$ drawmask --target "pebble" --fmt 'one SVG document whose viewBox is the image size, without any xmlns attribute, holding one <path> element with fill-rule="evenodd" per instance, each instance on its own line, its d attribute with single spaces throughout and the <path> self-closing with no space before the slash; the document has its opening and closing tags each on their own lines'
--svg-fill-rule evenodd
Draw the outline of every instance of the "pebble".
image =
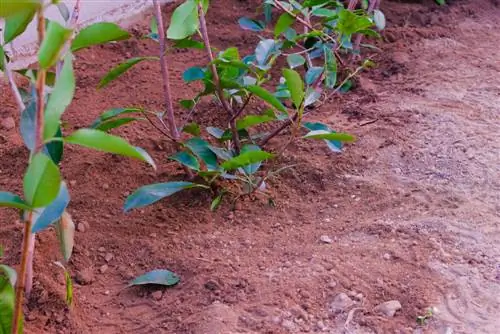
<svg viewBox="0 0 500 334">
<path fill-rule="evenodd" d="M 109 268 L 107 264 L 102 265 L 99 269 L 99 272 L 102 274 L 104 274 L 108 269 Z"/>
<path fill-rule="evenodd" d="M 99 247 L 98 250 L 98 251 L 102 253 L 106 251 L 107 250 L 103 247 Z"/>
<path fill-rule="evenodd" d="M 109 263 L 114 257 L 112 253 L 107 253 L 104 258 L 106 262 L 108 262 Z"/>
<path fill-rule="evenodd" d="M 383 259 L 386 260 L 390 260 L 392 258 L 390 254 L 389 253 L 385 253 L 383 256 Z"/>
<path fill-rule="evenodd" d="M 92 268 L 85 268 L 77 273 L 75 276 L 75 280 L 78 284 L 82 285 L 86 285 L 91 284 L 94 280 L 94 274 Z"/>
<path fill-rule="evenodd" d="M 319 320 L 316 324 L 317 329 L 321 331 L 326 331 L 327 329 L 327 327 L 322 320 Z"/>
<path fill-rule="evenodd" d="M 8 117 L 4 119 L 3 119 L 1 123 L 2 127 L 7 130 L 11 130 L 15 128 L 16 124 L 15 125 L 15 121 L 12 117 Z"/>
<path fill-rule="evenodd" d="M 328 284 L 328 287 L 332 289 L 336 287 L 337 285 L 336 281 L 332 281 L 334 280 L 330 281 Z"/>
<path fill-rule="evenodd" d="M 330 237 L 326 235 L 322 235 L 320 238 L 320 241 L 323 243 L 329 244 L 333 243 L 333 241 Z"/>
<path fill-rule="evenodd" d="M 109 184 L 105 183 L 102 185 L 102 188 L 106 190 L 109 189 Z"/>
<path fill-rule="evenodd" d="M 374 308 L 374 311 L 382 314 L 386 316 L 387 317 L 393 317 L 397 311 L 401 309 L 402 307 L 400 302 L 396 300 L 392 300 L 383 303 L 379 305 Z"/>
<path fill-rule="evenodd" d="M 339 294 L 335 296 L 333 300 L 330 304 L 329 307 L 329 311 L 334 314 L 340 313 L 344 311 L 354 305 L 354 301 L 346 294 L 344 293 L 339 293 Z"/>
<path fill-rule="evenodd" d="M 82 233 L 86 231 L 86 229 L 85 224 L 81 223 L 78 223 L 77 226 L 77 230 L 78 232 L 82 232 Z"/>
<path fill-rule="evenodd" d="M 297 328 L 296 327 L 295 323 L 289 320 L 283 320 L 281 324 L 282 327 L 289 331 L 293 331 Z"/>
<path fill-rule="evenodd" d="M 75 180 L 70 180 L 69 182 L 70 186 L 74 187 L 77 183 L 77 181 Z"/>
<path fill-rule="evenodd" d="M 164 293 L 160 290 L 158 290 L 156 291 L 151 294 L 152 298 L 156 300 L 160 300 L 162 298 L 163 294 Z"/>
<path fill-rule="evenodd" d="M 26 316 L 26 320 L 29 321 L 33 321 L 37 319 L 36 315 L 32 313 L 30 313 Z"/>
</svg>

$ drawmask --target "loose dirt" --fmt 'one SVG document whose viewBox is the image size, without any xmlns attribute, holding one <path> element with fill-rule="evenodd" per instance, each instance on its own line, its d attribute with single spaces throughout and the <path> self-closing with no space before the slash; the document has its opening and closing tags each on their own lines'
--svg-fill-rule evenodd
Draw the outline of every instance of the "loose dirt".
<svg viewBox="0 0 500 334">
<path fill-rule="evenodd" d="M 362 76 L 353 92 L 336 98 L 313 113 L 312 119 L 324 121 L 336 129 L 356 134 L 359 141 L 347 147 L 343 155 L 334 155 L 319 143 L 301 140 L 281 159 L 280 164 L 299 164 L 270 182 L 276 206 L 272 208 L 264 198 L 246 198 L 233 211 L 227 202 L 215 214 L 209 211 L 210 196 L 202 192 L 188 192 L 126 215 L 121 212 L 124 198 L 140 185 L 179 178 L 183 172 L 165 157 L 174 150 L 145 124 L 122 129 L 119 133 L 152 153 L 159 166 L 158 174 L 137 162 L 68 146 L 62 168 L 73 197 L 69 210 L 82 229 L 76 233 L 76 247 L 69 267 L 75 279 L 73 308 L 65 309 L 63 273 L 52 263 L 60 258 L 53 230 L 38 234 L 35 261 L 35 288 L 27 306 L 27 332 L 36 333 L 404 333 L 498 333 L 500 305 L 500 143 L 498 139 L 500 95 L 500 9 L 495 1 L 453 1 L 449 7 L 438 8 L 430 1 L 419 3 L 382 2 L 390 25 L 384 34 L 383 53 L 373 55 L 378 67 Z M 94 89 L 106 71 L 125 57 L 154 54 L 157 48 L 150 41 L 136 40 L 100 47 L 77 54 L 78 93 L 64 120 L 77 127 L 87 125 L 103 111 L 112 107 L 140 105 L 161 111 L 162 103 L 158 64 L 143 64 L 107 89 Z M 213 44 L 220 48 L 235 45 L 249 51 L 256 39 L 254 35 L 240 30 L 235 23 L 240 16 L 253 15 L 258 1 L 215 0 L 209 16 Z M 27 154 L 16 129 L 0 128 L 0 190 L 19 191 Z M 18 263 L 22 227 L 15 212 L 1 209 L 0 243 L 4 248 L 3 263 Z M 155 268 L 167 268 L 181 275 L 181 283 L 172 288 L 125 288 L 130 278 Z M 206 62 L 201 52 L 179 52 L 172 57 L 174 98 L 192 97 L 197 87 L 184 88 L 180 75 L 188 67 Z M 1 87 L 0 121 L 12 115 L 17 125 L 19 119 L 6 85 Z M 216 104 L 206 100 L 194 118 L 218 124 Z M 434 306 L 434 315 L 420 326 L 415 319 Z M 392 300 L 402 304 L 393 317 L 385 315 L 397 309 L 379 305 Z M 146 30 L 147 19 L 132 27 L 138 36 Z"/>
</svg>

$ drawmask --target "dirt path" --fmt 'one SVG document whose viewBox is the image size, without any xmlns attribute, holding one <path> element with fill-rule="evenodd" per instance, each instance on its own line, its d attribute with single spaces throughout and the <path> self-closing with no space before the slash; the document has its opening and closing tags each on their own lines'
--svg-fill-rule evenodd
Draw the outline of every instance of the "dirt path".
<svg viewBox="0 0 500 334">
<path fill-rule="evenodd" d="M 35 291 L 29 305 L 28 331 L 35 333 L 278 333 L 498 333 L 500 305 L 500 144 L 498 139 L 500 95 L 500 9 L 488 0 L 454 2 L 449 9 L 434 10 L 430 1 L 424 5 L 383 1 L 389 21 L 383 55 L 376 56 L 379 68 L 365 75 L 356 90 L 325 105 L 313 116 L 339 129 L 355 133 L 360 140 L 341 155 L 333 155 L 316 142 L 298 142 L 280 163 L 299 165 L 268 184 L 276 196 L 274 209 L 263 198 L 245 199 L 232 212 L 227 204 L 215 214 L 208 210 L 209 196 L 203 193 L 187 193 L 126 216 L 119 210 L 127 193 L 141 185 L 165 179 L 181 172 L 164 158 L 170 151 L 145 125 L 124 129 L 121 134 L 151 151 L 161 170 L 156 176 L 137 163 L 72 148 L 67 149 L 62 172 L 71 185 L 72 200 L 70 211 L 77 222 L 88 223 L 83 231 L 77 231 L 76 246 L 70 267 L 75 279 L 75 305 L 71 311 L 65 310 L 63 276 L 51 263 L 59 258 L 53 233 L 47 231 L 37 236 Z M 152 109 L 161 107 L 161 87 L 155 83 L 158 71 L 154 64 L 144 66 L 104 92 L 94 88 L 105 71 L 124 57 L 155 53 L 155 46 L 143 39 L 78 53 L 77 66 L 79 93 L 66 118 L 72 124 L 89 124 L 103 109 L 139 103 Z M 235 23 L 243 10 L 253 15 L 256 1 L 244 5 L 238 0 L 215 0 L 209 17 L 215 45 L 247 47 L 251 35 L 238 29 Z M 25 151 L 14 129 L 0 133 L 0 189 L 19 191 Z M 182 276 L 181 284 L 171 289 L 123 289 L 130 277 L 155 268 L 169 268 Z M 183 69 L 206 61 L 198 52 L 188 52 L 174 60 L 174 95 L 178 100 L 192 94 L 178 81 Z M 0 230 L 0 243 L 4 245 L 7 263 L 17 263 L 21 226 Z M 13 102 L 1 92 L 0 119 L 15 114 Z M 397 301 L 402 305 L 393 317 L 377 311 L 384 302 Z M 421 327 L 414 320 L 429 307 L 436 307 L 435 315 Z M 206 119 L 216 113 L 216 106 L 206 101 L 198 118 Z M 5 222 L 17 219 L 15 213 L 0 211 Z M 133 28 L 139 31 L 148 25 L 148 19 Z"/>
</svg>

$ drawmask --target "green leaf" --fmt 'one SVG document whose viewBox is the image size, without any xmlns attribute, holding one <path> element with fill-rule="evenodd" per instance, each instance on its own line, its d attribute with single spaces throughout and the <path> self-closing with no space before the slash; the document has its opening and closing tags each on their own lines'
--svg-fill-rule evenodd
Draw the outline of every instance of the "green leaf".
<svg viewBox="0 0 500 334">
<path fill-rule="evenodd" d="M 304 84 L 301 77 L 299 73 L 293 70 L 289 69 L 283 69 L 283 74 L 285 78 L 287 87 L 289 92 L 290 92 L 291 98 L 296 108 L 300 108 L 304 99 Z"/>
<path fill-rule="evenodd" d="M 238 130 L 245 129 L 260 124 L 275 120 L 277 118 L 269 115 L 248 115 L 243 118 L 238 120 L 237 119 L 236 125 Z"/>
<path fill-rule="evenodd" d="M 29 8 L 19 12 L 9 17 L 5 20 L 4 35 L 4 42 L 5 44 L 9 43 L 25 31 L 27 26 L 32 20 L 36 12 L 36 8 Z"/>
<path fill-rule="evenodd" d="M 73 41 L 71 47 L 71 51 L 75 52 L 83 48 L 115 41 L 125 40 L 130 38 L 130 34 L 126 31 L 119 27 L 117 24 L 108 22 L 99 22 L 88 26 L 80 31 L 76 36 Z"/>
<path fill-rule="evenodd" d="M 243 171 L 244 169 L 245 174 L 249 175 L 253 174 L 258 171 L 259 167 L 260 168 L 262 164 L 262 162 L 261 161 L 242 167 Z M 251 152 L 256 152 L 261 151 L 260 147 L 256 145 L 244 145 L 241 150 L 241 154 L 243 154 Z"/>
<path fill-rule="evenodd" d="M 197 4 L 195 0 L 188 0 L 176 8 L 171 18 L 170 25 L 167 31 L 167 36 L 169 39 L 180 40 L 184 39 L 194 34 L 197 30 L 199 25 L 198 16 Z"/>
<path fill-rule="evenodd" d="M 233 170 L 250 165 L 256 163 L 260 162 L 273 157 L 273 154 L 260 150 L 255 150 L 253 151 L 248 151 L 230 159 L 224 162 L 221 166 L 225 171 Z"/>
<path fill-rule="evenodd" d="M 308 69 L 305 76 L 305 81 L 307 85 L 311 85 L 319 79 L 322 74 L 325 68 L 316 66 Z"/>
<path fill-rule="evenodd" d="M 168 270 L 156 269 L 140 276 L 131 281 L 128 286 L 144 285 L 148 284 L 152 284 L 168 286 L 172 286 L 178 283 L 180 279 L 176 274 Z"/>
<path fill-rule="evenodd" d="M 332 89 L 335 85 L 337 80 L 337 64 L 335 56 L 332 50 L 327 46 L 324 47 L 325 63 L 325 84 L 328 88 Z"/>
<path fill-rule="evenodd" d="M 61 50 L 66 42 L 70 37 L 73 31 L 64 27 L 58 23 L 54 21 L 50 21 L 46 32 L 45 37 L 40 47 L 38 54 L 38 58 L 39 64 L 42 68 L 47 69 L 55 64 L 59 59 Z"/>
<path fill-rule="evenodd" d="M 182 128 L 182 132 L 184 132 L 190 134 L 194 136 L 199 136 L 201 132 L 201 130 L 198 124 L 196 123 L 188 123 Z"/>
<path fill-rule="evenodd" d="M 207 127 L 206 130 L 209 134 L 218 139 L 221 139 L 223 136 L 224 132 L 225 131 L 219 128 L 213 127 Z"/>
<path fill-rule="evenodd" d="M 56 134 L 56 135 L 53 137 L 59 139 L 57 140 L 51 141 L 46 144 L 43 149 L 43 153 L 47 154 L 56 165 L 58 165 L 62 159 L 64 148 L 64 147 L 62 139 L 62 134 L 61 127 L 58 127 Z"/>
<path fill-rule="evenodd" d="M 121 116 L 127 114 L 133 113 L 137 113 L 142 111 L 142 109 L 138 108 L 114 108 L 109 110 L 108 110 L 103 113 L 92 123 L 90 127 L 93 128 L 99 128 L 102 123 L 108 121 L 117 116 Z"/>
<path fill-rule="evenodd" d="M 37 10 L 41 5 L 40 0 L 0 0 L 0 18 L 8 18 L 19 13 L 20 12 L 28 10 Z"/>
<path fill-rule="evenodd" d="M 12 332 L 12 322 L 14 310 L 15 298 L 15 293 L 13 285 L 11 285 L 9 279 L 3 276 L 0 276 L 0 332 L 7 334 Z"/>
<path fill-rule="evenodd" d="M 192 100 L 184 99 L 186 100 L 181 100 L 179 103 L 181 106 L 182 107 L 187 110 L 192 110 L 195 106 L 197 102 L 195 100 L 191 99 Z"/>
<path fill-rule="evenodd" d="M 184 165 L 193 170 L 198 171 L 200 170 L 200 166 L 198 161 L 194 156 L 187 152 L 181 151 L 169 157 L 169 159 L 176 161 Z"/>
<path fill-rule="evenodd" d="M 65 211 L 64 211 L 60 219 L 55 225 L 56 232 L 63 257 L 66 262 L 70 259 L 73 250 L 74 244 L 74 239 L 75 225 L 70 215 Z"/>
<path fill-rule="evenodd" d="M 0 71 L 4 71 L 5 67 L 5 53 L 2 45 L 0 45 Z"/>
<path fill-rule="evenodd" d="M 31 209 L 29 205 L 22 199 L 18 196 L 14 194 L 13 193 L 0 191 L 0 207 L 7 207 L 19 209 L 24 210 L 29 210 Z"/>
<path fill-rule="evenodd" d="M 254 85 L 250 85 L 245 87 L 245 89 L 252 93 L 263 100 L 271 105 L 278 110 L 282 112 L 287 112 L 286 108 L 283 105 L 277 98 L 268 91 L 265 89 L 259 86 Z"/>
<path fill-rule="evenodd" d="M 107 132 L 111 130 L 122 126 L 138 120 L 141 120 L 143 118 L 127 117 L 123 117 L 125 118 L 121 118 L 113 119 L 99 123 L 96 127 L 92 127 L 95 129 L 102 131 Z"/>
<path fill-rule="evenodd" d="M 299 67 L 305 64 L 305 59 L 303 56 L 296 54 L 291 54 L 287 56 L 287 62 L 290 68 L 294 68 Z"/>
<path fill-rule="evenodd" d="M 204 140 L 198 137 L 189 139 L 182 144 L 189 149 L 200 159 L 204 162 L 206 166 L 208 171 L 213 171 L 218 169 L 217 162 L 217 157 L 215 153 L 210 149 L 210 145 Z"/>
<path fill-rule="evenodd" d="M 303 137 L 304 138 L 313 139 L 317 139 L 332 140 L 344 142 L 354 142 L 356 138 L 349 134 L 345 133 L 338 133 L 322 130 L 316 130 L 310 132 Z"/>
<path fill-rule="evenodd" d="M 12 268 L 6 265 L 0 264 L 0 271 L 3 271 L 5 275 L 9 280 L 10 284 L 13 286 L 15 286 L 17 279 L 17 272 Z M 2 256 L 1 253 L 0 256 Z"/>
<path fill-rule="evenodd" d="M 322 123 L 303 122 L 303 127 L 304 127 L 309 130 L 312 131 L 322 130 L 328 132 L 335 133 L 335 132 L 331 130 L 328 126 Z M 327 145 L 333 152 L 337 152 L 338 153 L 342 152 L 343 143 L 341 141 L 335 140 L 324 140 Z"/>
<path fill-rule="evenodd" d="M 178 48 L 186 48 L 203 49 L 206 47 L 205 46 L 203 42 L 196 41 L 189 38 L 185 38 L 187 39 L 177 40 L 175 41 L 173 45 L 173 47 Z"/>
<path fill-rule="evenodd" d="M 34 222 L 32 229 L 32 233 L 36 233 L 46 228 L 53 223 L 60 219 L 65 210 L 70 202 L 70 198 L 68 190 L 66 184 L 63 182 L 61 182 L 59 192 L 55 200 L 46 207 L 41 209 L 34 212 L 35 217 Z"/>
<path fill-rule="evenodd" d="M 199 80 L 203 80 L 205 77 L 205 72 L 203 68 L 199 67 L 192 67 L 188 69 L 183 73 L 182 77 L 184 81 L 189 82 Z"/>
<path fill-rule="evenodd" d="M 35 97 L 29 101 L 26 107 L 21 114 L 20 125 L 20 130 L 23 141 L 26 147 L 31 151 L 33 151 L 35 147 L 35 129 L 36 107 L 37 102 Z"/>
<path fill-rule="evenodd" d="M 435 0 L 437 4 L 441 6 L 446 4 L 446 1 L 444 0 Z"/>
<path fill-rule="evenodd" d="M 103 77 L 99 83 L 98 88 L 101 88 L 107 85 L 114 80 L 123 74 L 135 65 L 143 61 L 150 60 L 158 60 L 158 57 L 136 57 L 127 60 L 124 62 L 113 68 Z"/>
<path fill-rule="evenodd" d="M 357 15 L 353 12 L 349 10 L 345 9 L 340 9 L 338 15 L 337 28 L 339 32 L 345 35 L 349 36 L 361 30 L 367 29 L 373 25 L 370 19 L 366 17 Z"/>
<path fill-rule="evenodd" d="M 238 20 L 239 25 L 242 29 L 256 32 L 260 32 L 264 30 L 265 28 L 265 23 L 260 21 L 251 19 L 246 17 L 243 17 Z"/>
<path fill-rule="evenodd" d="M 379 30 L 383 30 L 385 28 L 386 24 L 386 20 L 385 16 L 382 11 L 378 10 L 380 9 L 375 9 L 373 13 L 373 16 L 374 22 L 376 26 Z"/>
<path fill-rule="evenodd" d="M 49 204 L 56 198 L 59 192 L 61 180 L 60 172 L 52 160 L 43 153 L 37 153 L 32 159 L 24 178 L 23 184 L 25 201 L 30 204 L 31 207 L 35 208 L 47 206 Z"/>
<path fill-rule="evenodd" d="M 219 195 L 214 198 L 211 203 L 210 209 L 211 211 L 215 211 L 219 206 L 225 193 L 227 192 L 223 191 L 219 193 Z"/>
<path fill-rule="evenodd" d="M 286 31 L 295 21 L 294 17 L 287 13 L 283 13 L 279 18 L 275 26 L 274 33 L 275 37 L 277 37 L 282 33 Z"/>
<path fill-rule="evenodd" d="M 59 77 L 50 96 L 46 107 L 45 116 L 44 139 L 46 140 L 51 138 L 56 134 L 58 129 L 59 129 L 61 116 L 71 102 L 73 98 L 75 90 L 75 79 L 72 62 L 72 54 L 68 53 L 65 58 L 63 67 Z"/>
<path fill-rule="evenodd" d="M 61 262 L 57 261 L 53 263 L 63 269 L 65 278 L 66 292 L 66 302 L 67 306 L 71 306 L 72 305 L 73 297 L 73 285 L 70 273 L 69 272 L 64 266 Z"/>
<path fill-rule="evenodd" d="M 275 53 L 277 48 L 276 41 L 272 39 L 264 39 L 266 40 L 261 40 L 258 44 L 255 51 L 256 60 L 258 65 L 266 65 L 267 62 L 270 56 L 274 53 Z"/>
<path fill-rule="evenodd" d="M 152 204 L 164 198 L 169 196 L 182 190 L 193 188 L 203 188 L 207 189 L 207 186 L 190 182 L 178 181 L 180 182 L 173 182 L 161 183 L 144 186 L 140 188 L 127 198 L 124 207 L 124 211 L 127 212 L 133 209 L 147 206 Z"/>
<path fill-rule="evenodd" d="M 64 138 L 65 142 L 82 146 L 105 152 L 112 153 L 124 156 L 135 158 L 146 162 L 156 169 L 153 159 L 143 150 L 133 146 L 123 139 L 119 137 L 111 135 L 101 131 L 92 129 L 81 129 Z"/>
<path fill-rule="evenodd" d="M 306 92 L 306 94 L 304 102 L 304 108 L 313 104 L 321 97 L 321 93 L 311 87 L 309 87 Z"/>
</svg>

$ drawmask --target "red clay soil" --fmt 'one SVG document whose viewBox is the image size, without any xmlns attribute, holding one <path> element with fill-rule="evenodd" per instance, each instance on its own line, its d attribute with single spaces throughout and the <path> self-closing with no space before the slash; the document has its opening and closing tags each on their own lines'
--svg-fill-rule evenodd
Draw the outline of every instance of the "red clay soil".
<svg viewBox="0 0 500 334">
<path fill-rule="evenodd" d="M 319 142 L 299 141 L 281 158 L 278 165 L 298 164 L 269 182 L 276 207 L 271 207 L 265 197 L 243 198 L 233 211 L 228 201 L 216 212 L 209 211 L 210 193 L 197 191 L 185 192 L 140 211 L 122 214 L 124 198 L 141 185 L 182 178 L 182 169 L 165 158 L 174 151 L 170 144 L 144 123 L 123 128 L 118 133 L 152 154 L 159 167 L 158 173 L 138 162 L 75 147 L 67 147 L 61 169 L 73 195 L 69 210 L 78 226 L 75 249 L 69 265 L 74 281 L 74 306 L 66 309 L 63 272 L 52 263 L 60 258 L 54 231 L 49 230 L 37 235 L 34 291 L 26 307 L 26 331 L 30 333 L 472 333 L 498 333 L 500 306 L 499 132 L 500 78 L 500 11 L 495 1 L 476 1 L 453 1 L 448 7 L 437 7 L 433 1 L 415 2 L 382 1 L 382 9 L 388 17 L 388 27 L 380 44 L 384 52 L 372 55 L 379 67 L 364 74 L 353 92 L 336 97 L 313 113 L 311 119 L 324 121 L 337 130 L 355 133 L 359 141 L 346 147 L 344 155 L 333 154 Z M 149 40 L 138 39 L 79 52 L 76 57 L 77 95 L 64 119 L 75 128 L 87 126 L 103 111 L 114 107 L 138 105 L 154 111 L 163 109 L 158 63 L 143 63 L 106 89 L 96 90 L 97 83 L 112 66 L 131 56 L 155 55 L 158 47 Z M 208 16 L 213 45 L 220 48 L 235 46 L 249 52 L 258 38 L 236 26 L 239 16 L 254 15 L 259 1 L 215 0 Z M 0 189 L 20 192 L 27 154 L 17 130 L 0 126 Z M 0 261 L 13 265 L 19 262 L 22 225 L 15 211 L 1 209 L 0 243 L 6 253 Z M 207 63 L 204 53 L 196 51 L 179 51 L 171 56 L 174 99 L 191 98 L 199 87 L 183 85 L 181 74 L 188 67 Z M 126 288 L 127 282 L 137 275 L 156 268 L 167 268 L 181 276 L 181 282 L 173 288 Z M 207 99 L 198 110 L 194 119 L 214 126 L 222 125 L 219 107 Z M 18 125 L 19 117 L 6 84 L 0 97 L 0 121 L 12 116 Z M 381 303 L 398 300 L 403 307 L 391 317 L 377 311 Z M 131 28 L 136 36 L 146 33 L 150 13 Z M 423 326 L 415 321 L 429 307 L 435 307 L 434 314 Z M 175 5 L 167 5 L 167 18 Z M 279 138 L 270 145 L 279 146 Z"/>
</svg>

